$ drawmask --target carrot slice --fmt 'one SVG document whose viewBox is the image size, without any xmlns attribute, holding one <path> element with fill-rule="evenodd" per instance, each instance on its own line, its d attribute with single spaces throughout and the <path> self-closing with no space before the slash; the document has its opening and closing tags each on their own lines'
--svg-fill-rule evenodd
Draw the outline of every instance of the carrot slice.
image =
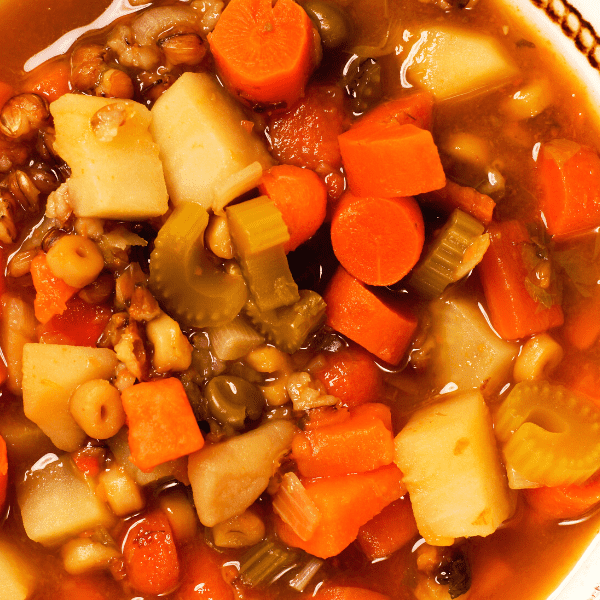
<svg viewBox="0 0 600 600">
<path fill-rule="evenodd" d="M 563 236 L 594 228 L 600 226 L 600 157 L 593 149 L 568 140 L 559 139 L 543 144 L 540 149 L 537 162 L 537 171 L 539 186 L 539 208 L 546 223 L 548 232 L 552 235 Z"/>
<path fill-rule="evenodd" d="M 129 584 L 136 590 L 144 594 L 164 594 L 174 588 L 179 579 L 180 565 L 170 524 L 166 515 L 161 510 L 155 510 L 133 523 L 125 535 L 122 554 Z"/>
<path fill-rule="evenodd" d="M 417 326 L 417 318 L 404 306 L 382 300 L 355 278 L 339 267 L 329 285 L 324 297 L 327 304 L 327 324 L 360 345 L 379 358 L 391 364 L 397 364 L 403 356 L 411 341 Z"/>
<path fill-rule="evenodd" d="M 319 590 L 313 597 L 314 600 L 390 600 L 389 596 L 364 588 L 344 586 L 332 585 L 330 584 L 319 589 Z"/>
<path fill-rule="evenodd" d="M 389 123 L 384 125 L 378 124 L 354 127 L 338 137 L 342 159 L 351 192 L 359 196 L 392 197 L 412 196 L 442 188 L 446 182 L 445 176 L 438 152 L 430 132 L 410 124 Z"/>
<path fill-rule="evenodd" d="M 0 437 L 0 511 L 3 507 L 6 499 L 7 486 L 8 480 L 8 466 L 7 449 L 5 441 L 1 435 Z"/>
<path fill-rule="evenodd" d="M 33 259 L 30 269 L 36 294 L 34 304 L 35 316 L 40 323 L 45 324 L 54 316 L 64 313 L 67 309 L 67 302 L 79 289 L 71 286 L 53 274 L 47 263 L 46 256 L 44 253 L 40 253 Z"/>
<path fill-rule="evenodd" d="M 177 378 L 168 378 L 134 385 L 122 391 L 123 407 L 126 413 L 129 427 L 129 443 L 131 451 L 131 459 L 140 469 L 148 471 L 160 464 L 194 452 L 202 448 L 204 441 L 183 386 Z"/>
<path fill-rule="evenodd" d="M 433 103 L 433 95 L 427 91 L 422 91 L 386 101 L 379 105 L 362 116 L 353 124 L 353 128 L 363 126 L 384 125 L 390 123 L 396 123 L 400 125 L 408 124 L 412 124 L 422 129 L 431 130 L 432 123 Z"/>
<path fill-rule="evenodd" d="M 292 0 L 280 0 L 273 6 L 270 0 L 231 0 L 221 15 L 214 30 L 208 38 L 218 72 L 230 92 L 256 109 L 285 108 L 290 106 L 300 98 L 310 75 L 318 61 L 319 40 L 313 25 L 306 12 Z"/>
<path fill-rule="evenodd" d="M 409 497 L 406 495 L 387 506 L 367 523 L 360 528 L 357 539 L 361 548 L 369 560 L 373 560 L 386 557 L 402 547 L 409 542 L 418 534 L 418 530 Z"/>
<path fill-rule="evenodd" d="M 393 436 L 391 429 L 391 410 L 384 404 L 368 403 L 356 407 L 350 410 L 350 418 L 344 422 L 330 425 L 308 431 L 301 431 L 295 434 L 292 443 L 292 457 L 297 463 L 299 472 L 305 477 L 328 477 L 370 471 L 392 463 L 394 452 Z"/>
<path fill-rule="evenodd" d="M 382 384 L 381 372 L 374 361 L 371 355 L 358 346 L 353 345 L 335 352 L 322 355 L 324 362 L 321 366 L 311 371 L 314 376 L 325 385 L 328 394 L 335 396 L 339 399 L 338 406 L 353 406 L 377 400 L 381 392 Z"/>
<path fill-rule="evenodd" d="M 386 506 L 403 495 L 405 491 L 400 470 L 392 464 L 370 472 L 302 481 L 307 493 L 317 507 L 322 517 L 312 537 L 305 542 L 286 524 L 276 516 L 275 521 L 278 536 L 288 545 L 301 548 L 317 557 L 328 558 L 338 554 L 356 539 L 360 527 L 381 511 Z"/>
<path fill-rule="evenodd" d="M 536 333 L 540 333 L 562 324 L 564 319 L 562 309 L 545 290 L 538 288 L 532 279 L 531 271 L 535 269 L 535 265 L 528 264 L 529 258 L 537 256 L 537 250 L 525 226 L 520 221 L 509 221 L 501 223 L 492 223 L 488 230 L 490 237 L 490 245 L 478 267 L 487 303 L 492 324 L 500 336 L 509 340 L 518 339 Z M 545 306 L 542 297 L 548 298 Z M 535 296 L 537 289 L 541 297 Z"/>
<path fill-rule="evenodd" d="M 224 561 L 221 555 L 201 541 L 194 544 L 190 544 L 182 558 L 184 576 L 182 584 L 175 594 L 175 600 L 192 600 L 197 599 L 234 600 L 236 595 L 232 586 L 225 579 L 222 565 Z"/>
<path fill-rule="evenodd" d="M 600 471 L 582 485 L 573 485 L 557 487 L 545 487 L 523 490 L 525 498 L 530 506 L 540 515 L 552 519 L 566 519 L 579 517 L 589 510 L 600 501 Z"/>
<path fill-rule="evenodd" d="M 397 282 L 409 272 L 419 259 L 424 243 L 424 224 L 421 211 L 416 201 L 410 197 L 390 198 L 368 197 L 358 197 L 348 191 L 340 200 L 336 207 L 331 226 L 331 238 L 334 253 L 344 268 L 356 278 L 369 285 L 390 285 Z"/>
<path fill-rule="evenodd" d="M 428 193 L 425 197 L 425 199 L 446 212 L 451 213 L 454 209 L 458 208 L 469 214 L 478 220 L 486 226 L 490 224 L 496 204 L 492 198 L 479 192 L 473 188 L 459 185 L 453 182 L 448 180 L 445 186 L 439 190 Z"/>
<path fill-rule="evenodd" d="M 290 234 L 290 239 L 283 245 L 286 253 L 295 249 L 314 235 L 325 219 L 327 203 L 327 190 L 323 182 L 313 171 L 290 165 L 276 165 L 264 173 L 259 186 L 260 193 L 269 197 L 280 211 Z"/>
<path fill-rule="evenodd" d="M 111 311 L 108 306 L 89 304 L 76 295 L 66 302 L 66 310 L 61 314 L 55 315 L 44 325 L 37 329 L 38 340 L 43 343 L 53 343 L 95 347 L 111 316 Z"/>
<path fill-rule="evenodd" d="M 57 59 L 48 61 L 35 68 L 25 79 L 21 87 L 21 92 L 30 92 L 38 94 L 46 98 L 49 102 L 53 102 L 61 96 L 71 91 L 70 78 L 70 67 L 69 60 L 64 58 Z"/>
</svg>

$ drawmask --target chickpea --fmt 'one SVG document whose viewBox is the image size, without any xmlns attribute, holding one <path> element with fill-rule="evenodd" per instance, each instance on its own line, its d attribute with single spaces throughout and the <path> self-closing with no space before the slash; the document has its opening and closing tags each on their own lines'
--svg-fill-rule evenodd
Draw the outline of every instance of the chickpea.
<svg viewBox="0 0 600 600">
<path fill-rule="evenodd" d="M 97 245 L 90 239 L 77 235 L 65 235 L 56 242 L 47 253 L 47 264 L 54 275 L 73 287 L 82 288 L 93 282 L 104 268 L 104 259 Z"/>
<path fill-rule="evenodd" d="M 227 218 L 223 216 L 212 215 L 205 233 L 205 242 L 209 249 L 217 256 L 224 259 L 231 259 L 234 255 L 233 248 Z"/>
<path fill-rule="evenodd" d="M 98 96 L 113 98 L 130 99 L 134 97 L 134 87 L 131 79 L 123 70 L 111 68 L 103 72 L 98 85 L 95 89 L 95 94 Z"/>
<path fill-rule="evenodd" d="M 174 35 L 159 40 L 158 44 L 164 52 L 167 59 L 171 64 L 176 65 L 183 64 L 192 66 L 200 63 L 206 54 L 206 48 L 203 43 L 201 37 L 194 33 L 188 33 L 184 34 Z"/>
<path fill-rule="evenodd" d="M 90 437 L 98 439 L 107 439 L 115 435 L 125 423 L 125 413 L 122 405 L 120 392 L 106 380 L 100 379 L 93 379 L 79 386 L 73 393 L 70 400 L 70 412 L 77 423 Z"/>
<path fill-rule="evenodd" d="M 44 98 L 36 94 L 30 93 L 24 93 L 12 97 L 5 103 L 0 112 L 0 132 L 9 138 L 13 139 L 30 137 L 43 127 L 48 124 L 50 116 L 48 104 Z"/>
</svg>

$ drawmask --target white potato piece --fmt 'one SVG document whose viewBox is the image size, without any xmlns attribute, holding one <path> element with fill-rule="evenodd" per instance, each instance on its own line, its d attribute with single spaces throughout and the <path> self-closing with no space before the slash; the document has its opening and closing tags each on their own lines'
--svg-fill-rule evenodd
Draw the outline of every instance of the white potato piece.
<svg viewBox="0 0 600 600">
<path fill-rule="evenodd" d="M 86 434 L 75 421 L 69 409 L 69 401 L 72 393 L 81 384 L 93 379 L 111 379 L 119 362 L 114 352 L 109 349 L 50 344 L 28 343 L 23 348 L 23 403 L 25 414 L 30 420 L 37 424 L 52 441 L 57 448 L 70 452 L 78 449 L 86 438 Z"/>
<path fill-rule="evenodd" d="M 197 512 L 202 524 L 209 527 L 243 513 L 260 495 L 265 489 L 278 466 L 280 457 L 291 447 L 292 438 L 297 427 L 291 422 L 280 420 L 269 422 L 249 432 L 216 444 L 207 444 L 201 450 L 189 456 L 188 471 Z"/>
<path fill-rule="evenodd" d="M 475 388 L 481 389 L 485 395 L 495 392 L 504 381 L 519 351 L 519 345 L 499 338 L 491 328 L 477 306 L 471 301 L 464 299 L 452 299 L 447 301 L 441 300 L 432 303 L 431 307 L 434 324 L 433 333 L 436 343 L 431 367 L 436 384 L 439 389 L 454 384 L 456 390 L 463 391 Z"/>
<path fill-rule="evenodd" d="M 17 489 L 17 497 L 26 534 L 32 540 L 47 546 L 58 545 L 86 530 L 102 526 L 109 527 L 113 524 L 114 517 L 103 502 L 99 499 L 83 476 L 72 463 L 67 455 L 60 457 L 48 453 L 33 466 Z"/>
<path fill-rule="evenodd" d="M 167 479 L 174 478 L 180 481 L 185 485 L 189 485 L 189 480 L 187 472 L 187 456 L 182 457 L 174 460 L 168 461 L 157 466 L 149 472 L 145 472 L 138 468 L 130 459 L 131 452 L 128 442 L 128 431 L 125 426 L 119 433 L 107 441 L 109 447 L 118 463 L 125 471 L 138 485 L 143 486 L 156 482 L 162 479 Z"/>
<path fill-rule="evenodd" d="M 518 68 L 499 42 L 487 35 L 461 29 L 456 27 L 432 25 L 413 36 L 413 44 L 408 56 L 403 54 L 398 57 L 406 61 L 402 67 L 402 72 L 411 84 L 427 89 L 432 92 L 438 101 L 454 98 L 461 95 L 480 93 L 496 89 L 519 74 Z"/>
<path fill-rule="evenodd" d="M 159 147 L 169 194 L 175 204 L 188 201 L 198 203 L 206 209 L 212 208 L 218 210 L 235 197 L 254 187 L 260 178 L 263 168 L 268 168 L 273 162 L 260 139 L 242 125 L 245 115 L 237 104 L 218 83 L 214 77 L 206 73 L 188 73 L 183 74 L 157 101 L 152 110 L 152 122 L 150 130 Z"/>
<path fill-rule="evenodd" d="M 441 402 L 424 408 L 416 412 L 395 439 L 395 462 L 403 473 L 403 480 L 409 492 L 419 532 L 430 545 L 451 545 L 454 538 L 490 535 L 512 513 L 512 504 L 508 488 L 506 474 L 500 460 L 489 411 L 480 392 L 475 391 L 452 396 Z"/>
<path fill-rule="evenodd" d="M 5 540 L 0 540 L 0 600 L 25 600 L 31 596 L 35 589 L 36 583 L 36 578 L 32 568 L 28 563 L 25 557 L 11 544 Z"/>
<path fill-rule="evenodd" d="M 76 216 L 131 220 L 146 219 L 164 214 L 168 207 L 168 196 L 158 150 L 148 130 L 151 119 L 150 110 L 135 101 L 66 94 L 51 104 L 50 110 L 54 118 L 56 133 L 55 151 L 69 164 L 72 173 L 68 182 L 69 198 Z M 105 124 L 95 126 L 96 115 L 106 115 Z M 117 107 L 111 116 L 109 107 Z M 121 121 L 115 121 L 119 116 L 123 117 Z"/>
</svg>

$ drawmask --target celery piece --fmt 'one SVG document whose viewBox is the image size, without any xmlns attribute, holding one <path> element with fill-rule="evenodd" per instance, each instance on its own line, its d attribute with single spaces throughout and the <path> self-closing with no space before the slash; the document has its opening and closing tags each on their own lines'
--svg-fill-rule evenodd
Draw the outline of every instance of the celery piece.
<svg viewBox="0 0 600 600">
<path fill-rule="evenodd" d="M 437 235 L 427 253 L 419 262 L 414 269 L 409 281 L 411 287 L 420 294 L 429 299 L 439 297 L 448 285 L 459 279 L 461 265 L 468 249 L 484 231 L 484 226 L 478 221 L 459 209 L 455 209 L 445 225 Z"/>
<path fill-rule="evenodd" d="M 290 270 L 283 246 L 289 239 L 289 234 L 280 212 L 267 197 L 263 196 L 227 208 L 226 212 L 231 236 L 245 278 L 260 310 L 271 310 L 292 304 L 299 299 L 298 289 Z"/>
<path fill-rule="evenodd" d="M 220 360 L 236 360 L 242 357 L 259 345 L 264 342 L 264 338 L 257 332 L 245 321 L 243 317 L 239 315 L 230 322 L 226 324 L 208 329 L 208 334 L 211 344 L 216 355 Z"/>
<path fill-rule="evenodd" d="M 495 429 L 498 438 L 503 444 L 503 451 L 508 468 L 517 472 L 528 481 L 547 486 L 581 484 L 600 468 L 600 409 L 585 398 L 559 385 L 554 385 L 547 382 L 525 381 L 516 385 L 501 405 L 497 414 Z"/>
<path fill-rule="evenodd" d="M 290 237 L 288 230 L 281 213 L 267 196 L 262 196 L 226 208 L 226 212 L 228 219 L 231 234 L 235 242 L 237 252 L 242 256 L 258 253 L 269 248 L 286 243 Z"/>
<path fill-rule="evenodd" d="M 302 346 L 308 335 L 319 327 L 324 321 L 325 317 L 326 305 L 320 295 L 311 290 L 301 290 L 299 300 L 293 305 L 280 308 L 276 310 L 262 311 L 251 298 L 246 304 L 244 310 L 256 328 L 272 343 L 281 350 L 290 353 L 294 353 Z"/>
<path fill-rule="evenodd" d="M 250 586 L 254 586 L 267 585 L 275 581 L 293 567 L 298 560 L 299 552 L 274 541 L 266 540 L 252 548 L 243 556 L 240 562 L 240 577 L 243 583 Z"/>
<path fill-rule="evenodd" d="M 174 316 L 186 326 L 205 327 L 222 325 L 232 320 L 240 311 L 247 299 L 247 291 L 246 284 L 242 276 L 226 272 L 216 266 L 211 260 L 203 245 L 203 236 L 209 218 L 206 210 L 194 203 L 181 203 L 173 212 L 158 233 L 150 260 L 150 285 L 153 292 L 169 313 Z"/>
</svg>

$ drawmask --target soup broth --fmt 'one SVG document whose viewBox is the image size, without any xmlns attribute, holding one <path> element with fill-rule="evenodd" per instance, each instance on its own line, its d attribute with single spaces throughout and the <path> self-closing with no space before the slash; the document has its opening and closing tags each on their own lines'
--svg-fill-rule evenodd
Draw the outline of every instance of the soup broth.
<svg viewBox="0 0 600 600">
<path fill-rule="evenodd" d="M 0 24 L 6 50 L 0 69 L 0 255 L 3 267 L 0 341 L 3 357 L 0 432 L 6 443 L 8 476 L 0 459 L 0 490 L 7 476 L 0 544 L 0 600 L 129 600 L 145 598 L 408 600 L 546 599 L 564 579 L 598 531 L 600 389 L 598 228 L 600 224 L 600 137 L 585 91 L 536 34 L 492 0 L 378 0 L 289 2 L 283 17 L 256 0 L 112 3 L 114 22 L 88 26 L 110 6 L 108 1 L 69 2 L 17 0 L 0 6 Z M 288 66 L 286 48 L 303 47 Z M 62 47 L 51 44 L 81 26 Z M 265 41 L 271 31 L 286 43 Z"/>
</svg>

